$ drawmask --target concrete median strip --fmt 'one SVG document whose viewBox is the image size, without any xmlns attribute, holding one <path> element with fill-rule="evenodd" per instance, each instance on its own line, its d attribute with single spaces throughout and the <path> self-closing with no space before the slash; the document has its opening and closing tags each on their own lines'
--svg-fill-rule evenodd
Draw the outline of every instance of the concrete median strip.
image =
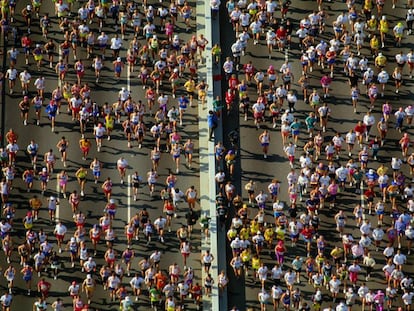
<svg viewBox="0 0 414 311">
<path fill-rule="evenodd" d="M 201 213 L 207 215 L 211 220 L 209 225 L 210 239 L 201 238 L 201 252 L 209 249 L 216 259 L 211 268 L 210 273 L 215 281 L 212 290 L 212 296 L 203 298 L 203 310 L 227 310 L 227 292 L 220 296 L 217 284 L 217 276 L 221 270 L 226 270 L 226 252 L 222 250 L 226 250 L 225 234 L 218 229 L 215 200 L 216 192 L 215 176 L 216 172 L 216 165 L 214 155 L 214 148 L 215 142 L 209 140 L 208 136 L 207 115 L 208 111 L 212 108 L 212 103 L 216 95 L 221 95 L 221 86 L 220 81 L 214 81 L 213 77 L 215 73 L 211 52 L 212 45 L 220 40 L 220 31 L 219 18 L 212 19 L 211 14 L 211 10 L 208 2 L 197 1 L 197 36 L 203 34 L 209 42 L 204 53 L 205 62 L 198 68 L 198 76 L 199 80 L 204 79 L 209 87 L 207 94 L 207 108 L 204 110 L 202 105 L 198 105 L 199 127 L 199 148 L 200 170 L 200 199 Z M 214 141 L 221 141 L 223 136 L 221 124 L 217 128 L 214 133 Z M 206 275 L 202 268 L 202 275 L 203 281 Z M 216 70 L 220 71 L 220 67 Z"/>
</svg>

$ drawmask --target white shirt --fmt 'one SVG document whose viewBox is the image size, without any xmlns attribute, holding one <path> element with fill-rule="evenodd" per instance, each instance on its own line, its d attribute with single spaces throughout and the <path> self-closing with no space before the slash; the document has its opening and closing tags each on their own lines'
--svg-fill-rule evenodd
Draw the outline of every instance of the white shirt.
<svg viewBox="0 0 414 311">
<path fill-rule="evenodd" d="M 278 7 L 278 3 L 272 0 L 267 0 L 265 4 L 266 6 L 266 11 L 269 13 L 274 13 L 276 8 Z"/>
<path fill-rule="evenodd" d="M 98 36 L 97 39 L 98 43 L 101 45 L 107 44 L 107 43 L 109 39 L 109 37 L 105 34 L 102 35 L 102 34 Z"/>
<path fill-rule="evenodd" d="M 41 78 L 39 78 L 35 80 L 34 85 L 37 89 L 44 89 L 45 87 L 45 80 Z"/>
<path fill-rule="evenodd" d="M 164 228 L 167 221 L 165 218 L 161 217 L 162 218 L 157 218 L 154 222 L 154 226 L 157 228 L 162 229 Z"/>
<path fill-rule="evenodd" d="M 284 276 L 284 278 L 287 284 L 291 284 L 293 285 L 295 281 L 296 277 L 295 273 L 293 272 L 289 273 L 288 271 Z"/>
<path fill-rule="evenodd" d="M 364 222 L 360 227 L 360 232 L 363 234 L 369 235 L 371 232 L 371 224 L 369 223 Z"/>
<path fill-rule="evenodd" d="M 113 49 L 120 49 L 122 46 L 122 40 L 121 38 L 117 38 L 115 37 L 111 39 L 111 44 L 110 48 Z M 99 37 L 98 38 L 99 40 Z"/>
<path fill-rule="evenodd" d="M 117 167 L 120 168 L 126 168 L 128 165 L 128 161 L 127 163 L 126 159 L 119 159 L 117 162 Z"/>
<path fill-rule="evenodd" d="M 354 144 L 356 140 L 356 134 L 353 132 L 349 132 L 348 134 L 347 132 L 345 139 L 346 137 L 346 143 L 350 144 Z"/>
<path fill-rule="evenodd" d="M 275 299 L 279 299 L 281 296 L 283 292 L 283 290 L 278 286 L 274 285 L 271 290 L 272 290 L 272 298 Z"/>
<path fill-rule="evenodd" d="M 372 235 L 373 239 L 377 241 L 381 241 L 382 240 L 384 235 L 384 231 L 380 228 L 375 228 L 372 233 Z"/>
<path fill-rule="evenodd" d="M 406 292 L 408 293 L 404 293 L 404 295 L 402 297 L 403 300 L 405 305 L 411 305 L 412 303 L 412 299 L 414 295 L 414 293 L 412 292 Z"/>
<path fill-rule="evenodd" d="M 102 137 L 104 135 L 106 131 L 105 127 L 101 126 L 102 127 L 96 126 L 94 130 L 96 136 L 98 137 Z"/>
<path fill-rule="evenodd" d="M 17 70 L 14 68 L 9 68 L 6 73 L 8 76 L 9 80 L 15 80 L 17 77 Z"/>
<path fill-rule="evenodd" d="M 406 261 L 406 256 L 403 254 L 397 254 L 399 253 L 395 254 L 393 261 L 394 264 L 399 265 L 403 265 Z"/>
<path fill-rule="evenodd" d="M 389 77 L 388 73 L 384 70 L 379 73 L 377 78 L 379 83 L 384 84 L 382 83 L 387 83 L 387 82 L 389 78 Z"/>
<path fill-rule="evenodd" d="M 126 101 L 130 95 L 130 91 L 126 89 L 121 89 L 118 94 L 119 94 L 119 99 L 122 101 Z"/>
<path fill-rule="evenodd" d="M 230 61 L 226 61 L 223 65 L 223 69 L 225 72 L 226 73 L 232 73 L 233 69 L 233 61 L 229 60 Z"/>
<path fill-rule="evenodd" d="M 338 178 L 344 180 L 348 177 L 349 171 L 346 167 L 341 167 L 336 170 L 336 174 Z"/>
<path fill-rule="evenodd" d="M 339 287 L 341 283 L 342 282 L 338 279 L 335 280 L 333 279 L 329 281 L 329 285 L 331 292 L 334 292 L 339 291 Z"/>
<path fill-rule="evenodd" d="M 371 126 L 375 124 L 375 117 L 372 115 L 365 115 L 363 119 L 363 123 L 367 126 Z"/>
<path fill-rule="evenodd" d="M 59 235 L 63 235 L 66 234 L 67 230 L 66 226 L 62 224 L 57 224 L 55 227 L 55 233 Z"/>
</svg>

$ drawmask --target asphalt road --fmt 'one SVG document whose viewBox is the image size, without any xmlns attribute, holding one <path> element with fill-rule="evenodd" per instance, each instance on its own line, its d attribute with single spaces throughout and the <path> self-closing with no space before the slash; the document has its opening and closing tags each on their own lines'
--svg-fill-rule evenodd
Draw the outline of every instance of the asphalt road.
<svg viewBox="0 0 414 311">
<path fill-rule="evenodd" d="M 16 209 L 14 240 L 16 246 L 21 243 L 24 235 L 22 220 L 28 209 L 28 200 L 34 195 L 41 197 L 44 205 L 40 213 L 40 219 L 35 222 L 34 230 L 43 229 L 48 235 L 51 242 L 56 243 L 53 234 L 54 224 L 49 224 L 45 201 L 50 195 L 59 196 L 61 203 L 58 209 L 58 216 L 69 229 L 66 240 L 73 234 L 75 228 L 68 201 L 58 194 L 56 174 L 65 168 L 59 159 L 56 163 L 55 172 L 51 178 L 44 196 L 41 195 L 40 183 L 36 178 L 32 192 L 27 193 L 21 178 L 23 171 L 30 166 L 30 161 L 24 150 L 32 138 L 39 144 L 39 152 L 42 156 L 51 148 L 58 155 L 56 144 L 63 135 L 69 142 L 67 166 L 66 170 L 69 176 L 68 191 L 80 190 L 74 174 L 82 166 L 88 166 L 95 156 L 103 163 L 102 175 L 98 184 L 93 184 L 92 171 L 88 171 L 85 194 L 80 203 L 80 209 L 87 217 L 86 231 L 102 217 L 105 201 L 101 186 L 105 178 L 110 177 L 114 184 L 113 196 L 118 207 L 114 224 L 116 239 L 115 248 L 119 257 L 126 247 L 124 228 L 129 218 L 144 208 L 148 210 L 152 221 L 162 213 L 162 202 L 159 195 L 165 184 L 165 180 L 174 164 L 170 154 L 163 152 L 159 168 L 155 195 L 151 198 L 146 183 L 146 175 L 151 167 L 150 153 L 154 143 L 148 133 L 140 150 L 135 141 L 129 149 L 120 124 L 116 125 L 110 141 L 104 140 L 101 152 L 97 152 L 91 124 L 84 135 L 92 141 L 91 151 L 86 161 L 82 160 L 78 142 L 81 137 L 79 127 L 66 112 L 66 104 L 62 105 L 61 113 L 57 116 L 55 132 L 51 132 L 50 123 L 43 108 L 40 126 L 36 126 L 33 109 L 30 113 L 28 125 L 24 126 L 19 114 L 18 104 L 22 98 L 21 89 L 17 84 L 14 94 L 10 95 L 6 85 L 6 102 L 5 129 L 12 128 L 19 135 L 18 144 L 20 148 L 16 169 L 17 173 L 10 199 Z M 127 76 L 128 66 L 123 71 L 119 81 L 113 78 L 112 59 L 108 48 L 100 81 L 96 84 L 91 60 L 86 60 L 86 53 L 78 48 L 78 59 L 83 58 L 86 71 L 83 81 L 90 83 L 92 98 L 101 107 L 104 102 L 113 103 L 117 101 L 121 87 L 129 87 L 135 100 L 145 101 L 145 93 L 137 78 L 139 68 L 131 75 Z M 174 260 L 184 269 L 175 232 L 185 221 L 186 203 L 180 203 L 178 211 L 178 217 L 174 219 L 171 233 L 166 233 L 165 244 L 154 241 L 147 247 L 142 235 L 140 241 L 134 241 L 132 246 L 135 253 L 131 273 L 138 271 L 138 261 L 149 255 L 156 249 L 162 252 L 160 267 L 166 270 Z M 194 161 L 191 169 L 187 168 L 183 156 L 180 172 L 177 176 L 177 187 L 184 191 L 193 184 L 199 190 L 198 155 L 198 135 L 197 108 L 190 108 L 184 118 L 184 126 L 180 128 L 182 139 L 192 138 L 195 145 Z M 52 284 L 50 296 L 46 301 L 50 304 L 59 297 L 63 299 L 66 309 L 72 309 L 72 303 L 68 293 L 68 287 L 72 281 L 82 282 L 86 276 L 80 269 L 78 262 L 74 268 L 70 267 L 69 252 L 65 251 L 60 255 L 64 268 L 59 274 L 58 280 L 54 280 L 49 269 L 41 275 Z M 32 56 L 27 67 L 24 62 L 23 50 L 19 48 L 20 53 L 16 68 L 20 71 L 27 68 L 32 75 L 29 97 L 35 95 L 34 80 L 41 74 L 46 78 L 45 102 L 47 103 L 58 83 L 56 74 L 45 62 L 41 72 L 37 71 Z M 24 283 L 19 272 L 16 277 L 12 310 L 29 310 L 36 299 L 35 286 L 39 278 L 34 276 L 31 296 L 27 296 Z M 132 196 L 132 190 L 127 180 L 123 185 L 116 170 L 116 162 L 122 155 L 128 162 L 127 177 L 138 171 L 144 181 L 139 191 L 139 200 L 134 202 Z M 98 285 L 90 308 L 98 310 L 117 310 L 118 303 L 109 301 L 108 293 L 104 291 L 102 285 Z M 196 280 L 200 281 L 201 274 L 199 261 L 200 241 L 200 232 L 198 224 L 191 238 L 193 249 L 187 266 L 192 266 L 196 273 Z M 52 24 L 49 37 L 57 43 L 62 43 L 62 34 L 57 25 L 57 19 L 50 1 L 42 5 L 40 16 L 48 11 Z M 25 30 L 20 12 L 27 3 L 19 2 L 16 9 L 16 25 L 22 34 Z M 38 22 L 35 18 L 31 37 L 34 42 L 44 44 L 45 40 L 41 36 Z M 189 40 L 192 34 L 185 32 L 183 21 L 179 18 L 177 31 L 183 41 Z M 99 268 L 104 263 L 103 256 L 106 249 L 102 240 L 95 258 Z M 67 80 L 73 83 L 77 79 L 73 68 L 74 60 L 71 52 L 69 59 L 69 71 Z M 125 61 L 127 47 L 133 35 L 129 28 L 120 55 Z M 103 30 L 111 37 L 115 34 L 113 21 L 108 19 Z M 149 309 L 149 301 L 146 290 L 140 299 L 140 309 Z M 153 125 L 153 119 L 147 111 L 143 119 L 148 129 Z M 20 268 L 17 252 L 13 253 L 12 264 L 18 272 Z M 170 97 L 170 107 L 174 101 L 170 94 L 169 83 L 165 82 L 163 88 Z M 186 304 L 189 309 L 195 309 L 195 306 L 189 298 Z M 5 290 L 5 279 L 1 277 L 1 293 Z M 192 31 L 195 32 L 195 14 L 193 12 Z M 2 267 L 6 266 L 5 259 L 2 254 L 0 261 Z M 122 284 L 128 284 L 131 278 L 125 277 Z M 97 26 L 95 21 L 90 27 L 97 32 Z M 73 7 L 77 10 L 81 3 L 76 2 Z M 158 27 L 157 32 L 162 39 L 164 36 Z M 7 40 L 7 49 L 11 48 L 11 40 Z M 194 2 L 189 2 L 195 13 Z M 88 242 L 88 248 L 92 250 L 92 245 Z M 144 44 L 142 36 L 139 43 Z M 59 57 L 55 55 L 55 64 Z M 99 281 L 97 273 L 94 278 Z M 165 151 L 164 142 L 161 148 Z"/>
<path fill-rule="evenodd" d="M 239 112 L 233 112 L 225 119 L 223 132 L 227 133 L 240 125 L 240 155 L 237 164 L 238 177 L 234 179 L 234 183 L 239 192 L 243 192 L 243 199 L 247 201 L 247 193 L 243 187 L 251 178 L 256 184 L 256 194 L 260 190 L 267 191 L 267 186 L 274 177 L 282 183 L 279 197 L 282 202 L 288 202 L 288 190 L 286 177 L 290 169 L 288 160 L 284 153 L 280 133 L 280 122 L 274 130 L 271 121 L 268 117 L 265 123 L 258 131 L 253 123 L 253 117 L 250 111 L 247 122 Z M 368 98 L 363 93 L 360 97 L 358 113 L 353 115 L 351 107 L 348 82 L 342 71 L 342 66 L 337 62 L 334 81 L 331 86 L 331 96 L 325 99 L 332 111 L 325 136 L 325 142 L 329 141 L 337 130 L 344 136 L 364 116 L 369 106 Z M 340 243 L 333 218 L 339 209 L 344 210 L 348 218 L 345 232 L 350 232 L 359 239 L 360 234 L 356 228 L 352 215 L 353 207 L 362 200 L 351 188 L 339 194 L 338 204 L 332 211 L 325 209 L 320 214 L 321 221 L 320 232 L 328 242 L 327 255 L 333 246 Z M 228 292 L 228 310 L 236 305 L 239 310 L 260 310 L 257 295 L 262 285 L 253 278 L 252 273 L 246 278 L 236 279 L 230 266 L 227 269 L 230 280 Z M 251 39 L 248 44 L 246 55 L 241 57 L 241 63 L 246 64 L 251 60 L 255 68 L 265 72 L 271 63 L 277 71 L 285 60 L 285 54 L 274 49 L 271 60 L 269 60 L 264 35 L 262 35 L 259 45 L 254 45 Z M 304 104 L 301 88 L 297 81 L 301 77 L 300 52 L 296 36 L 292 34 L 292 46 L 288 53 L 288 57 L 294 77 L 292 88 L 298 98 L 294 115 L 303 123 L 310 110 L 309 106 Z M 373 112 L 377 123 L 381 117 L 380 105 L 386 100 L 390 101 L 395 109 L 401 106 L 405 107 L 412 102 L 413 97 L 412 88 L 413 84 L 404 70 L 404 85 L 399 94 L 395 94 L 392 78 L 388 84 L 384 99 L 380 99 Z M 402 157 L 398 144 L 401 134 L 393 128 L 395 119 L 391 116 L 391 123 L 386 142 L 379 152 L 378 161 L 370 161 L 369 168 L 376 168 L 382 163 L 390 167 L 391 156 Z M 298 28 L 300 19 L 318 8 L 315 1 L 293 1 L 287 16 L 293 23 L 293 34 Z M 321 38 L 328 42 L 332 36 L 332 23 L 341 12 L 346 10 L 346 5 L 340 1 L 324 2 L 324 7 L 327 14 L 327 30 Z M 221 8 L 221 32 L 223 56 L 231 56 L 230 46 L 234 41 L 234 31 L 228 21 L 226 10 Z M 383 53 L 388 57 L 387 71 L 391 74 L 395 66 L 394 55 L 401 50 L 407 54 L 412 44 L 412 37 L 405 36 L 401 48 L 395 48 L 389 36 Z M 384 263 L 383 254 L 371 248 L 377 262 L 376 272 L 367 285 L 371 290 L 385 289 L 383 274 L 380 270 Z M 390 21 L 390 29 L 399 21 L 405 20 L 404 3 L 399 3 L 396 9 L 391 9 L 391 2 L 386 2 L 384 11 Z M 285 268 L 289 267 L 295 256 L 307 256 L 303 240 L 295 247 L 291 247 L 287 236 L 287 256 Z M 264 128 L 269 130 L 271 140 L 268 159 L 264 159 L 258 139 Z M 317 66 L 310 74 L 310 89 L 315 88 L 322 94 L 322 90 L 319 81 L 325 71 Z M 305 125 L 301 130 L 296 156 L 295 170 L 299 172 L 299 159 L 308 136 Z M 304 299 L 309 305 L 313 290 L 302 277 L 300 287 Z M 264 251 L 261 258 L 270 269 L 274 266 L 275 260 Z M 250 86 L 248 90 L 251 108 L 257 97 L 255 86 Z M 266 213 L 266 223 L 274 223 L 270 202 L 268 203 Z M 361 52 L 369 58 L 369 65 L 373 67 L 373 60 L 370 56 L 369 45 L 365 41 L 365 47 Z M 344 151 L 339 160 L 334 161 L 336 165 L 344 164 L 350 159 Z M 412 254 L 403 270 L 412 276 Z M 322 309 L 331 303 L 325 289 Z M 304 203 L 298 202 L 299 214 L 304 211 Z M 403 165 L 404 174 L 409 178 L 408 165 Z M 257 208 L 252 208 L 250 214 L 252 218 L 257 214 Z M 377 224 L 374 216 L 367 216 L 373 225 Z M 240 71 L 238 75 L 239 80 L 244 79 L 244 73 Z M 231 259 L 231 251 L 228 246 L 227 259 Z M 269 291 L 272 285 L 270 280 L 265 286 Z M 393 306 L 401 306 L 402 301 L 398 300 Z M 316 256 L 316 249 L 313 245 L 312 257 Z M 390 224 L 390 217 L 386 217 L 386 223 Z M 365 87 L 360 83 L 361 94 Z M 227 89 L 223 81 L 223 93 Z M 275 16 L 280 19 L 280 10 Z M 364 275 L 360 274 L 359 285 Z M 376 135 L 376 128 L 370 132 Z M 227 139 L 225 146 L 231 146 Z M 351 309 L 356 310 L 361 307 L 355 306 Z M 361 8 L 361 4 L 357 4 L 357 9 Z M 410 127 L 408 133 L 413 133 Z M 357 151 L 353 152 L 354 159 Z M 268 305 L 268 310 L 273 308 Z M 377 15 L 376 9 L 373 14 Z"/>
</svg>

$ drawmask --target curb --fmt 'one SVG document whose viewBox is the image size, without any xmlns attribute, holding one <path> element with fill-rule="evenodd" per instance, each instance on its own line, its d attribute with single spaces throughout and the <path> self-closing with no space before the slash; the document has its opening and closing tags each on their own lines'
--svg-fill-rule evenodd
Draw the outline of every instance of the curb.
<svg viewBox="0 0 414 311">
<path fill-rule="evenodd" d="M 223 140 L 223 128 L 220 122 L 214 134 L 214 141 L 209 141 L 208 136 L 207 115 L 208 111 L 212 109 L 212 102 L 217 95 L 221 95 L 221 81 L 214 81 L 213 76 L 221 72 L 220 68 L 214 68 L 211 52 L 211 48 L 215 43 L 220 42 L 220 33 L 219 16 L 212 20 L 210 5 L 204 1 L 197 1 L 196 6 L 196 10 L 197 36 L 202 33 L 209 42 L 204 52 L 205 65 L 199 67 L 198 72 L 199 79 L 204 79 L 209 87 L 207 94 L 207 108 L 203 109 L 199 104 L 198 114 L 199 120 L 199 150 L 200 172 L 200 199 L 201 213 L 205 213 L 211 218 L 209 227 L 210 239 L 206 241 L 202 236 L 201 243 L 201 252 L 209 249 L 215 258 L 210 271 L 215 282 L 212 289 L 212 293 L 211 297 L 207 297 L 203 296 L 203 310 L 227 310 L 227 291 L 220 295 L 217 283 L 217 277 L 220 271 L 226 270 L 226 252 L 221 251 L 226 249 L 225 232 L 218 229 L 215 200 L 216 194 L 216 185 L 215 181 L 216 167 L 214 152 L 214 147 L 217 142 Z M 207 276 L 202 268 L 202 280 Z"/>
</svg>

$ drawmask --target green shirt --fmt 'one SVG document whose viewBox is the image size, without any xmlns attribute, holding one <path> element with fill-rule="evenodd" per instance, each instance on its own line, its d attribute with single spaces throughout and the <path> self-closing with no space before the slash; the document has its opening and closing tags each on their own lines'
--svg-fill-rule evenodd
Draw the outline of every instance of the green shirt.
<svg viewBox="0 0 414 311">
<path fill-rule="evenodd" d="M 213 109 L 215 112 L 219 111 L 223 109 L 222 101 L 220 100 L 215 99 L 212 104 L 213 105 Z"/>
<path fill-rule="evenodd" d="M 212 53 L 215 57 L 216 56 L 221 54 L 221 48 L 219 47 L 213 47 L 212 49 Z"/>
<path fill-rule="evenodd" d="M 204 216 L 203 215 L 200 219 L 200 224 L 203 229 L 207 229 L 209 226 L 209 218 Z"/>
<path fill-rule="evenodd" d="M 158 302 L 160 297 L 160 292 L 154 287 L 149 290 L 150 298 L 151 302 Z"/>
</svg>

